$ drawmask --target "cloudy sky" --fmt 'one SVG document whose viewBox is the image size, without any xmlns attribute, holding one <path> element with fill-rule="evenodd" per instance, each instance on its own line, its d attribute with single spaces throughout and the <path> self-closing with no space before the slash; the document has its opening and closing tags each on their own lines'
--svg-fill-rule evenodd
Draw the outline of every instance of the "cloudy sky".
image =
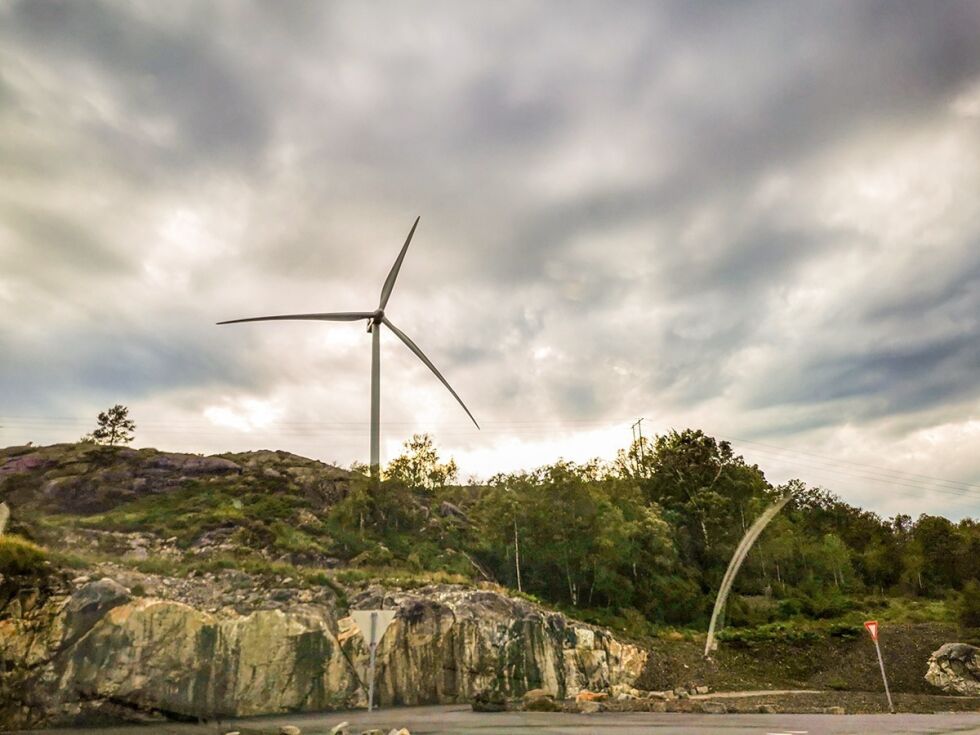
<svg viewBox="0 0 980 735">
<path fill-rule="evenodd" d="M 881 512 L 980 514 L 980 4 L 973 2 L 530 3 L 524 2 L 0 2 L 0 445 L 73 440 L 92 429 L 96 412 L 116 402 L 128 405 L 139 427 L 136 445 L 204 452 L 271 447 L 345 464 L 367 458 L 370 342 L 362 324 L 280 323 L 214 327 L 217 320 L 273 313 L 374 309 L 381 284 L 415 216 L 423 217 L 387 311 L 445 373 L 484 428 L 478 433 L 442 385 L 388 332 L 382 354 L 383 457 L 390 458 L 411 433 L 428 430 L 468 475 L 535 466 L 562 457 L 613 456 L 640 416 L 647 434 L 693 425 L 730 440 L 776 482 L 796 475 Z"/>
</svg>

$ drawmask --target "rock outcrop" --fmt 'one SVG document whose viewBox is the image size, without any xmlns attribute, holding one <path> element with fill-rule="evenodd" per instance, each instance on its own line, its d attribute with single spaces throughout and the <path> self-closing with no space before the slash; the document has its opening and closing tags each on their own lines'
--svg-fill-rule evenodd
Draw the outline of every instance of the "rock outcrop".
<svg viewBox="0 0 980 735">
<path fill-rule="evenodd" d="M 362 681 L 368 652 L 352 620 L 326 604 L 300 604 L 239 614 L 228 608 L 214 614 L 177 601 L 134 596 L 110 578 L 47 591 L 21 589 L 0 595 L 0 729 L 73 724 L 146 717 L 205 718 L 355 707 L 365 703 Z M 583 689 L 595 690 L 634 683 L 647 659 L 644 651 L 614 639 L 608 632 L 492 591 L 435 585 L 412 592 L 367 591 L 351 601 L 353 608 L 394 607 L 399 613 L 379 647 L 375 694 L 382 705 L 463 702 L 486 690 L 517 697 L 529 689 L 543 689 L 558 698 L 571 697 Z"/>
<path fill-rule="evenodd" d="M 946 643 L 931 655 L 928 664 L 928 670 L 924 677 L 929 683 L 949 693 L 972 696 L 980 696 L 980 648 L 965 643 Z"/>
</svg>

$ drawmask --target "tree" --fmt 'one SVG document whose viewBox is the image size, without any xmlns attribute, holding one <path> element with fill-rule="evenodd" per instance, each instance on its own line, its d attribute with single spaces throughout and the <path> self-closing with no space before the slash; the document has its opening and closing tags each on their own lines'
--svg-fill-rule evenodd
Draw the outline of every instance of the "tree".
<svg viewBox="0 0 980 735">
<path fill-rule="evenodd" d="M 597 463 L 581 465 L 560 461 L 534 471 L 493 477 L 470 516 L 477 522 L 483 559 L 505 579 L 516 579 L 516 555 L 519 548 L 522 583 L 524 590 L 575 606 L 625 607 L 634 606 L 653 617 L 662 617 L 663 583 L 673 571 L 675 556 L 667 523 L 661 517 L 658 508 L 646 504 L 635 483 L 609 474 Z"/>
<path fill-rule="evenodd" d="M 966 627 L 980 627 L 980 585 L 974 580 L 970 580 L 965 584 L 960 602 L 958 608 L 958 616 L 961 624 Z"/>
<path fill-rule="evenodd" d="M 114 446 L 131 442 L 134 438 L 133 433 L 136 427 L 135 423 L 128 418 L 129 409 L 123 405 L 117 404 L 106 411 L 99 413 L 97 417 L 98 425 L 90 436 L 91 440 L 98 444 L 109 446 Z"/>
<path fill-rule="evenodd" d="M 428 434 L 417 434 L 404 444 L 405 452 L 390 462 L 385 472 L 386 479 L 400 482 L 409 488 L 430 491 L 457 482 L 458 471 L 455 462 L 451 459 L 445 464 L 440 464 L 438 454 L 434 447 L 432 439 Z"/>
<path fill-rule="evenodd" d="M 772 490 L 757 466 L 746 464 L 741 456 L 736 455 L 727 441 L 718 441 L 699 430 L 688 430 L 681 432 L 672 431 L 656 438 L 653 448 L 643 451 L 641 476 L 637 480 L 648 500 L 659 505 L 678 529 L 682 554 L 686 562 L 692 562 L 704 569 L 713 568 L 721 575 L 735 546 L 751 522 L 753 500 L 768 497 Z M 624 467 L 637 460 L 626 457 L 617 462 L 622 475 Z"/>
</svg>

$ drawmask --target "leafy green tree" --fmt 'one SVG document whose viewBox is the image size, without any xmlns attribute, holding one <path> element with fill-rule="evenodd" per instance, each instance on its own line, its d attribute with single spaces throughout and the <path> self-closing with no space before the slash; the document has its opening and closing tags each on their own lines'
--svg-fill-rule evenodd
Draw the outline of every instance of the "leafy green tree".
<svg viewBox="0 0 980 735">
<path fill-rule="evenodd" d="M 970 580 L 964 586 L 958 609 L 958 616 L 962 625 L 969 627 L 980 628 L 980 584 L 974 580 Z"/>
<path fill-rule="evenodd" d="M 515 536 L 519 538 L 524 589 L 575 606 L 611 605 L 624 607 L 635 603 L 638 595 L 654 596 L 657 591 L 639 591 L 639 587 L 648 583 L 649 576 L 667 572 L 674 556 L 668 527 L 653 507 L 646 505 L 637 487 L 604 472 L 595 462 L 583 466 L 561 461 L 536 471 L 494 477 L 473 514 L 479 525 L 484 557 L 508 579 L 512 579 L 511 562 Z"/>
<path fill-rule="evenodd" d="M 942 517 L 922 514 L 916 522 L 912 534 L 914 540 L 921 551 L 923 564 L 921 574 L 927 594 L 940 595 L 944 591 L 955 586 L 958 578 L 957 567 L 961 559 L 962 550 L 961 541 L 956 526 L 947 519 Z"/>
<path fill-rule="evenodd" d="M 644 457 L 644 477 L 638 481 L 648 500 L 661 506 L 680 532 L 678 536 L 685 559 L 703 569 L 714 567 L 719 578 L 738 541 L 750 525 L 754 510 L 751 500 L 770 496 L 771 488 L 758 468 L 745 463 L 727 441 L 718 441 L 699 430 L 688 430 L 681 432 L 673 431 L 656 438 L 652 452 Z"/>
<path fill-rule="evenodd" d="M 107 446 L 114 446 L 131 442 L 134 438 L 133 433 L 136 427 L 135 423 L 128 417 L 129 409 L 123 405 L 117 404 L 111 408 L 98 414 L 97 419 L 98 424 L 96 429 L 91 433 L 90 437 L 95 443 Z"/>
<path fill-rule="evenodd" d="M 458 478 L 456 462 L 452 459 L 445 463 L 441 463 L 431 437 L 427 434 L 417 434 L 404 444 L 404 453 L 391 461 L 385 471 L 386 479 L 399 482 L 412 489 L 431 491 L 456 482 Z"/>
<path fill-rule="evenodd" d="M 819 549 L 822 566 L 829 571 L 833 578 L 834 584 L 838 588 L 842 587 L 851 575 L 851 551 L 840 537 L 829 532 L 823 538 Z"/>
</svg>

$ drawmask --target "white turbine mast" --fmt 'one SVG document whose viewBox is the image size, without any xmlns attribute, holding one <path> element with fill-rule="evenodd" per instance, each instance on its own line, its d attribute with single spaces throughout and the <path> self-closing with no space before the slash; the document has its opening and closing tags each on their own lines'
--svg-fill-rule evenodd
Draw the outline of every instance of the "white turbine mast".
<svg viewBox="0 0 980 735">
<path fill-rule="evenodd" d="M 479 430 L 479 425 L 459 396 L 439 371 L 416 344 L 387 318 L 385 310 L 406 253 L 420 219 L 417 217 L 396 260 L 383 285 L 377 309 L 371 312 L 338 312 L 280 315 L 246 318 L 218 322 L 219 325 L 248 322 L 286 320 L 334 321 L 367 321 L 367 331 L 372 334 L 370 471 L 373 479 L 380 479 L 380 334 L 382 325 L 387 326 L 437 377 L 459 403 Z"/>
</svg>

